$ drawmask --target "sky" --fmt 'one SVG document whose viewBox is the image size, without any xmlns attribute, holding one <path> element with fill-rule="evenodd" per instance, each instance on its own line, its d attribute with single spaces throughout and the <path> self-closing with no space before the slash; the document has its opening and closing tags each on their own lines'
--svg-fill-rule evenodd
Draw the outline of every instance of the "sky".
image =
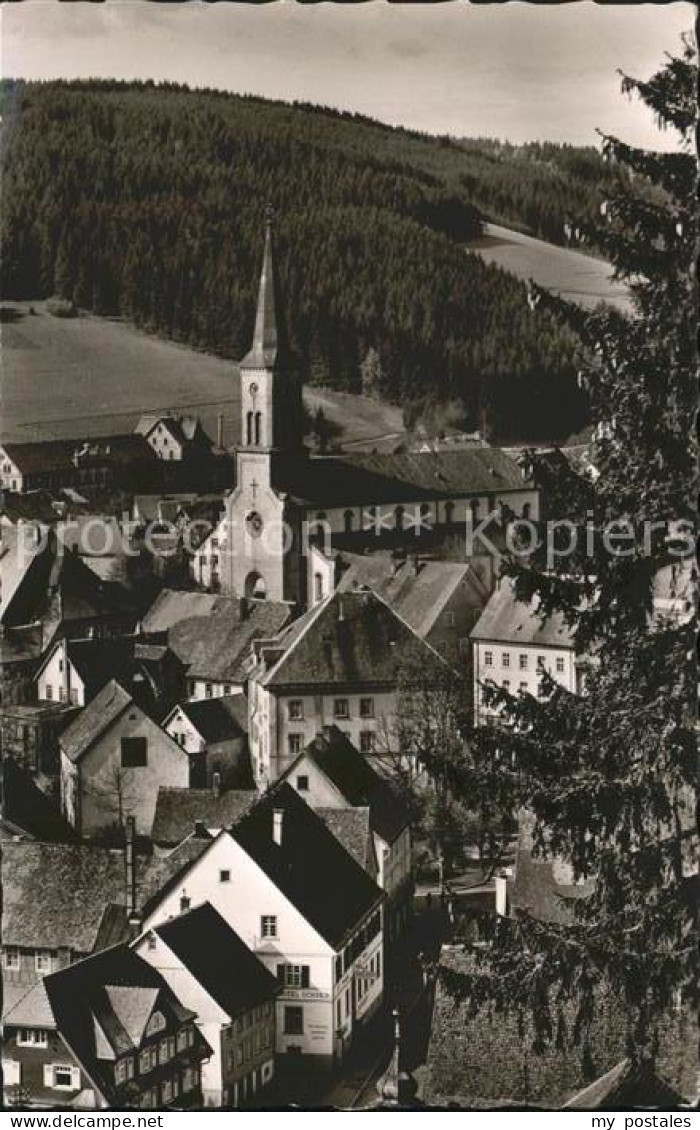
<svg viewBox="0 0 700 1130">
<path fill-rule="evenodd" d="M 104 3 L 60 3 L 56 0 L 26 0 L 0 6 L 1 33 L 0 66 L 4 77 L 44 78 L 101 77 L 166 80 L 291 101 L 297 99 L 356 111 L 372 117 L 432 133 L 503 138 L 511 141 L 548 140 L 578 144 L 597 144 L 596 127 L 636 145 L 665 149 L 676 146 L 676 135 L 660 133 L 647 109 L 620 94 L 618 69 L 645 79 L 663 64 L 665 51 L 677 52 L 681 34 L 693 27 L 694 6 L 689 3 L 614 5 L 586 1 L 546 6 L 517 2 L 475 6 L 461 0 L 438 4 L 393 4 L 380 0 L 359 4 L 302 4 L 289 0 L 265 4 L 222 2 L 153 3 L 149 0 L 108 0 Z"/>
</svg>

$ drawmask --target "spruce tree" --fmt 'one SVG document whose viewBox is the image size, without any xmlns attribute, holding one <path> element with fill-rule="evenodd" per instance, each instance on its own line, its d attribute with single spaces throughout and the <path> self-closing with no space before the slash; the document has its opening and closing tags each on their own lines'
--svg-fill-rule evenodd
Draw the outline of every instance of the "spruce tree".
<svg viewBox="0 0 700 1130">
<path fill-rule="evenodd" d="M 592 894 L 575 901 L 570 923 L 543 922 L 522 912 L 497 922 L 492 943 L 473 974 L 445 976 L 454 995 L 529 1016 L 540 1043 L 557 1038 L 573 1010 L 575 1036 L 585 1051 L 589 1026 L 600 999 L 614 1000 L 626 1022 L 628 1053 L 640 1072 L 653 1065 L 661 1023 L 680 995 L 691 1009 L 697 993 L 697 938 L 694 931 L 696 755 L 694 621 L 654 612 L 654 584 L 664 566 L 679 589 L 687 579 L 695 510 L 696 450 L 693 428 L 695 404 L 695 162 L 691 147 L 696 116 L 696 63 L 691 46 L 686 46 L 646 83 L 623 77 L 623 91 L 639 97 L 681 138 L 674 152 L 649 152 L 603 135 L 603 151 L 620 173 L 620 188 L 601 203 L 600 222 L 585 229 L 585 236 L 609 257 L 618 276 L 629 281 L 633 307 L 629 317 L 603 306 L 588 314 L 533 287 L 532 304 L 549 309 L 575 329 L 582 342 L 581 384 L 587 391 L 596 435 L 594 458 L 597 474 L 588 513 L 574 517 L 578 551 L 547 562 L 543 547 L 526 561 L 516 554 L 506 566 L 519 599 L 537 598 L 542 616 L 559 609 L 572 627 L 579 657 L 588 657 L 584 693 L 571 694 L 543 675 L 542 698 L 484 689 L 485 697 L 502 705 L 504 726 L 472 732 L 457 766 L 454 757 L 432 766 L 466 797 L 485 788 L 504 813 L 525 809 L 533 820 L 535 852 L 568 862 L 576 879 L 592 879 Z"/>
</svg>

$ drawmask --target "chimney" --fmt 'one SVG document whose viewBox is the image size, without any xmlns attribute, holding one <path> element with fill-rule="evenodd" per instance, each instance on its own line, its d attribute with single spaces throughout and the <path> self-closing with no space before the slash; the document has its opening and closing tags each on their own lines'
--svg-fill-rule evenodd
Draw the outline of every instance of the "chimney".
<svg viewBox="0 0 700 1130">
<path fill-rule="evenodd" d="M 222 412 L 217 415 L 217 446 L 221 449 L 223 448 L 224 432 L 224 417 Z"/>
<path fill-rule="evenodd" d="M 275 808 L 273 811 L 273 841 L 280 847 L 282 843 L 283 817 L 284 813 L 282 809 Z"/>
<path fill-rule="evenodd" d="M 201 838 L 208 838 L 208 832 L 206 826 L 204 822 L 200 820 L 196 820 L 194 823 L 194 833 L 196 837 Z"/>
<path fill-rule="evenodd" d="M 136 929 L 140 926 L 141 921 L 137 906 L 136 866 L 135 847 L 135 820 L 134 816 L 127 816 L 125 826 L 125 857 L 126 879 L 126 906 L 129 925 Z"/>
<path fill-rule="evenodd" d="M 214 797 L 218 799 L 221 795 L 221 776 L 220 772 L 214 772 L 212 776 L 212 790 Z"/>
</svg>

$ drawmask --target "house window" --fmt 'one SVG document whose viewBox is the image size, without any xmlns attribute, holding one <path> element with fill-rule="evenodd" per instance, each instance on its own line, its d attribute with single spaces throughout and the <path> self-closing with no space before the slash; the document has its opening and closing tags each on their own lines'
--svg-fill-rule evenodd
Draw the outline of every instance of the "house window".
<svg viewBox="0 0 700 1130">
<path fill-rule="evenodd" d="M 360 698 L 360 718 L 374 718 L 374 699 L 369 697 Z"/>
<path fill-rule="evenodd" d="M 484 656 L 484 665 L 487 667 L 491 667 L 493 664 L 493 651 L 485 651 Z"/>
<path fill-rule="evenodd" d="M 314 573 L 314 599 L 316 603 L 323 599 L 324 594 L 323 575 L 319 572 Z"/>
<path fill-rule="evenodd" d="M 146 1050 L 141 1052 L 139 1059 L 139 1071 L 141 1075 L 145 1075 L 149 1073 L 151 1069 L 150 1050 Z"/>
<path fill-rule="evenodd" d="M 52 968 L 52 956 L 50 952 L 39 950 L 35 951 L 35 967 L 37 972 L 43 975 L 51 972 Z"/>
<path fill-rule="evenodd" d="M 510 667 L 510 652 L 502 652 L 501 661 L 503 667 Z"/>
<path fill-rule="evenodd" d="M 123 768 L 144 767 L 147 765 L 147 737 L 125 737 L 121 739 L 121 763 Z"/>
<path fill-rule="evenodd" d="M 528 686 L 527 682 L 520 682 L 519 686 L 519 690 L 521 694 L 527 692 Z"/>
<path fill-rule="evenodd" d="M 397 506 L 394 512 L 395 529 L 399 531 L 403 530 L 405 513 L 403 506 Z"/>
<path fill-rule="evenodd" d="M 49 1085 L 56 1089 L 71 1090 L 77 1089 L 79 1085 L 79 1073 L 77 1069 L 70 1066 L 58 1065 L 53 1065 L 48 1067 L 49 1076 L 51 1081 Z"/>
<path fill-rule="evenodd" d="M 445 505 L 445 520 L 446 524 L 452 524 L 454 520 L 454 512 L 455 508 L 454 503 L 448 501 Z"/>
<path fill-rule="evenodd" d="M 161 1090 L 162 1101 L 164 1104 L 172 1101 L 172 1084 L 170 1080 L 165 1080 L 162 1085 Z"/>
<path fill-rule="evenodd" d="M 223 869 L 219 871 L 219 882 L 226 883 L 230 882 L 231 876 L 231 871 L 227 869 Z"/>
<path fill-rule="evenodd" d="M 446 625 L 452 627 L 456 626 L 456 614 L 452 611 L 446 612 L 445 621 Z"/>
<path fill-rule="evenodd" d="M 50 701 L 53 700 L 53 688 L 51 684 L 46 684 L 45 689 L 45 698 Z"/>
<path fill-rule="evenodd" d="M 303 1034 L 304 1029 L 303 1024 L 303 1007 L 299 1006 L 285 1006 L 284 1013 L 284 1034 L 299 1035 Z"/>
<path fill-rule="evenodd" d="M 354 515 L 352 510 L 346 510 L 344 513 L 344 528 L 346 533 L 350 533 L 353 529 L 354 519 Z"/>
<path fill-rule="evenodd" d="M 147 941 L 147 946 L 149 950 L 155 950 L 157 945 L 157 940 L 155 934 L 149 933 Z"/>
<path fill-rule="evenodd" d="M 297 754 L 301 752 L 302 746 L 303 735 L 299 733 L 292 733 L 288 735 L 288 746 L 290 754 Z"/>
<path fill-rule="evenodd" d="M 6 969 L 18 970 L 20 967 L 20 951 L 13 947 L 6 947 L 3 952 L 3 964 Z"/>
<path fill-rule="evenodd" d="M 373 731 L 365 731 L 360 731 L 360 751 L 363 753 L 371 753 L 374 749 L 374 743 L 375 735 Z"/>
<path fill-rule="evenodd" d="M 334 717 L 338 719 L 349 719 L 349 704 L 346 698 L 334 699 Z"/>
<path fill-rule="evenodd" d="M 519 654 L 519 670 L 527 670 L 528 666 L 528 658 L 527 654 Z"/>
<path fill-rule="evenodd" d="M 209 699 L 213 697 L 213 689 L 212 684 L 206 682 L 205 687 L 205 697 Z"/>
<path fill-rule="evenodd" d="M 261 918 L 261 938 L 277 938 L 277 916 L 273 915 L 263 915 Z"/>
<path fill-rule="evenodd" d="M 510 690 L 510 685 L 511 685 L 509 680 L 503 680 L 502 687 L 503 691 L 509 692 Z"/>
<path fill-rule="evenodd" d="M 30 1028 L 28 1029 L 19 1029 L 17 1035 L 17 1044 L 21 1046 L 48 1047 L 48 1033 L 46 1030 L 37 1028 Z"/>
<path fill-rule="evenodd" d="M 288 705 L 288 716 L 291 721 L 300 721 L 304 719 L 304 707 L 303 700 L 291 700 Z"/>
<path fill-rule="evenodd" d="M 563 673 L 565 664 L 564 663 L 564 657 L 556 657 L 556 669 L 557 673 Z"/>
<path fill-rule="evenodd" d="M 281 985 L 293 988 L 308 988 L 310 983 L 310 967 L 307 965 L 285 964 L 279 964 L 277 967 L 278 980 Z"/>
<path fill-rule="evenodd" d="M 77 689 L 71 688 L 69 693 L 70 701 L 71 705 L 79 705 L 79 693 Z"/>
<path fill-rule="evenodd" d="M 296 786 L 298 791 L 304 791 L 304 792 L 309 790 L 309 779 L 308 775 L 298 775 L 296 779 Z"/>
</svg>

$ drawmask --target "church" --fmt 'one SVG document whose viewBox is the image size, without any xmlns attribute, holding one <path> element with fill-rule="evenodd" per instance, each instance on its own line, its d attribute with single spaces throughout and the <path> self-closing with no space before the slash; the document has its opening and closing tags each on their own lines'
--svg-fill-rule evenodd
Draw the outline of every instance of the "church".
<svg viewBox="0 0 700 1130">
<path fill-rule="evenodd" d="M 250 350 L 239 365 L 241 441 L 236 453 L 236 485 L 224 499 L 225 509 L 218 526 L 198 548 L 192 560 L 192 577 L 206 588 L 243 598 L 290 602 L 297 611 L 313 606 L 332 592 L 337 581 L 337 552 L 369 553 L 388 548 L 409 553 L 431 552 L 450 543 L 458 554 L 468 516 L 476 525 L 491 513 L 539 519 L 539 492 L 514 459 L 498 448 L 486 446 L 412 453 L 311 456 L 304 445 L 302 386 L 287 342 L 275 265 L 272 224 L 268 216 L 253 338 Z"/>
</svg>

